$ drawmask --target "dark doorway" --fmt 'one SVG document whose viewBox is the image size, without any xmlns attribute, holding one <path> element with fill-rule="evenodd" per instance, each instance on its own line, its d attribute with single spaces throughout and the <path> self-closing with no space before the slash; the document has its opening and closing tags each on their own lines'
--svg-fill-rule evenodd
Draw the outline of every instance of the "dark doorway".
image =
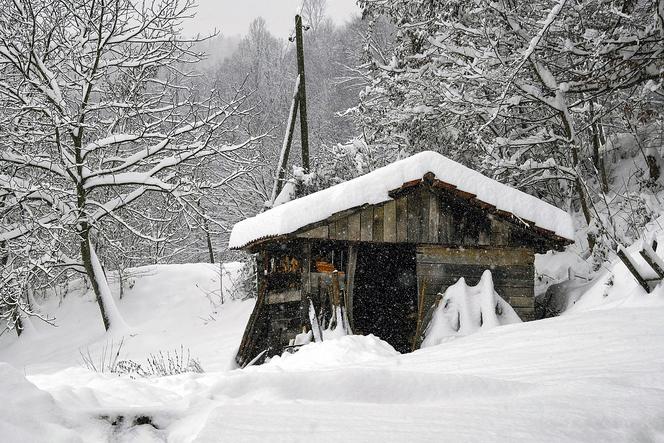
<svg viewBox="0 0 664 443">
<path fill-rule="evenodd" d="M 410 352 L 416 325 L 417 297 L 416 264 L 416 253 L 414 245 L 363 244 L 358 246 L 357 260 L 353 301 L 354 332 L 358 334 L 373 334 L 388 342 L 399 352 Z"/>
</svg>

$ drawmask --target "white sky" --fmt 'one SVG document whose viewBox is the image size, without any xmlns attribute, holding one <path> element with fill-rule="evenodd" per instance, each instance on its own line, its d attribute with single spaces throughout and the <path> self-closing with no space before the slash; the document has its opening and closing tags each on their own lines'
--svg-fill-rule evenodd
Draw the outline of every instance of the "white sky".
<svg viewBox="0 0 664 443">
<path fill-rule="evenodd" d="M 251 21 L 261 15 L 266 21 L 268 28 L 272 34 L 279 38 L 287 38 L 294 26 L 294 15 L 300 11 L 301 0 L 198 0 L 197 17 L 184 23 L 184 34 L 191 35 L 198 33 L 207 34 L 217 29 L 222 35 L 229 36 L 245 34 Z M 327 16 L 333 19 L 335 23 L 342 24 L 355 15 L 360 15 L 360 10 L 355 0 L 327 0 Z"/>
</svg>

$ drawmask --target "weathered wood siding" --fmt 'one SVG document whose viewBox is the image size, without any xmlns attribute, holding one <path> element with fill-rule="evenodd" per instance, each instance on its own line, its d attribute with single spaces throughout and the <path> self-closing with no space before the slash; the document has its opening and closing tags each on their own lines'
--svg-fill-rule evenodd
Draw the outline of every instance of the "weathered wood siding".
<svg viewBox="0 0 664 443">
<path fill-rule="evenodd" d="M 438 293 L 442 293 L 460 278 L 464 277 L 468 285 L 476 285 L 484 271 L 491 270 L 496 292 L 510 304 L 524 321 L 532 320 L 534 313 L 534 250 L 526 248 L 480 248 L 464 249 L 422 245 L 417 247 L 417 272 L 419 289 L 424 285 L 425 299 L 425 311 L 433 304 Z"/>
<path fill-rule="evenodd" d="M 393 243 L 402 242 L 421 244 L 440 244 L 450 246 L 528 246 L 528 238 L 520 229 L 509 222 L 459 201 L 453 201 L 445 194 L 429 188 L 419 187 L 410 192 L 381 204 L 364 206 L 338 214 L 323 222 L 305 228 L 297 233 L 298 237 L 312 239 Z"/>
</svg>

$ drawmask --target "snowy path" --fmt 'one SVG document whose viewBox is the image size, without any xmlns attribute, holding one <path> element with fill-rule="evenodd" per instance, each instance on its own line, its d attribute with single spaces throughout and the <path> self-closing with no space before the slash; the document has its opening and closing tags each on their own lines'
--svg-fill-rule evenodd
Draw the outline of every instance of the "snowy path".
<svg viewBox="0 0 664 443">
<path fill-rule="evenodd" d="M 208 296 L 219 284 L 215 268 L 208 265 L 176 265 L 146 268 L 118 306 L 133 330 L 122 356 L 143 362 L 148 353 L 184 344 L 209 372 L 138 380 L 82 369 L 77 349 L 87 346 L 96 353 L 105 342 L 95 305 L 88 297 L 69 295 L 61 307 L 51 306 L 62 324 L 55 330 L 40 326 L 36 336 L 12 341 L 6 336 L 0 340 L 0 361 L 7 361 L 17 369 L 0 362 L 0 441 L 71 442 L 286 442 L 486 442 L 538 441 L 664 442 L 664 288 L 648 296 L 618 268 L 613 271 L 617 278 L 608 295 L 602 278 L 567 315 L 547 320 L 502 326 L 402 356 L 375 337 L 348 337 L 307 346 L 294 355 L 274 359 L 268 364 L 243 370 L 228 370 L 253 302 L 233 302 L 211 307 Z M 151 424 L 135 424 L 147 417 Z"/>
<path fill-rule="evenodd" d="M 616 310 L 599 310 L 544 321 L 501 327 L 408 355 L 396 355 L 376 339 L 351 337 L 310 347 L 306 351 L 248 370 L 177 376 L 151 380 L 128 380 L 74 369 L 55 374 L 28 377 L 37 386 L 53 394 L 59 405 L 82 405 L 81 412 L 100 414 L 126 413 L 153 416 L 159 431 L 145 424 L 117 436 L 122 441 L 144 441 L 146 431 L 151 438 L 202 442 L 275 441 L 316 442 L 417 441 L 664 441 L 664 330 L 661 325 L 664 308 L 632 308 Z M 345 363 L 335 361 L 343 356 Z"/>
</svg>

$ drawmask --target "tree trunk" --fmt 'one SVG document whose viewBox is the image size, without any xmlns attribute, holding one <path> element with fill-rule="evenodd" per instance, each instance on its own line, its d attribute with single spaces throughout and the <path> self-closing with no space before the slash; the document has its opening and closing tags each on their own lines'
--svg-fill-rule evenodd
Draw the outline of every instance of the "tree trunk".
<svg viewBox="0 0 664 443">
<path fill-rule="evenodd" d="M 90 238 L 89 228 L 84 230 L 79 234 L 81 238 L 80 246 L 81 250 L 81 256 L 85 270 L 95 295 L 100 311 L 105 330 L 116 329 L 127 329 L 127 325 L 122 318 L 116 306 L 109 288 L 107 280 L 102 267 Z"/>
<path fill-rule="evenodd" d="M 578 196 L 583 214 L 587 225 L 590 226 L 592 222 L 592 217 L 588 203 L 586 194 L 580 177 L 578 175 L 579 173 L 577 169 L 575 180 L 575 189 Z M 578 148 L 576 145 L 572 145 L 573 162 L 575 170 L 578 168 Z M 589 232 L 587 238 L 589 250 L 593 250 L 596 243 L 595 235 Z"/>
<path fill-rule="evenodd" d="M 604 143 L 601 125 L 602 122 L 594 121 L 595 116 L 594 111 L 593 101 L 590 102 L 590 113 L 592 133 L 593 155 L 592 155 L 594 167 L 598 173 L 603 193 L 608 192 L 609 188 L 603 159 L 600 150 Z"/>
<path fill-rule="evenodd" d="M 15 330 L 18 336 L 20 337 L 23 331 L 23 325 L 20 314 L 20 310 L 17 305 L 17 307 L 12 314 L 12 322 L 13 320 Z"/>
<path fill-rule="evenodd" d="M 209 223 L 206 217 L 206 212 L 201 204 L 200 199 L 197 204 L 202 213 L 202 222 L 203 230 L 205 234 L 209 257 L 209 262 L 214 265 L 215 261 L 214 256 L 214 251 L 211 239 L 210 231 L 209 227 Z"/>
</svg>

